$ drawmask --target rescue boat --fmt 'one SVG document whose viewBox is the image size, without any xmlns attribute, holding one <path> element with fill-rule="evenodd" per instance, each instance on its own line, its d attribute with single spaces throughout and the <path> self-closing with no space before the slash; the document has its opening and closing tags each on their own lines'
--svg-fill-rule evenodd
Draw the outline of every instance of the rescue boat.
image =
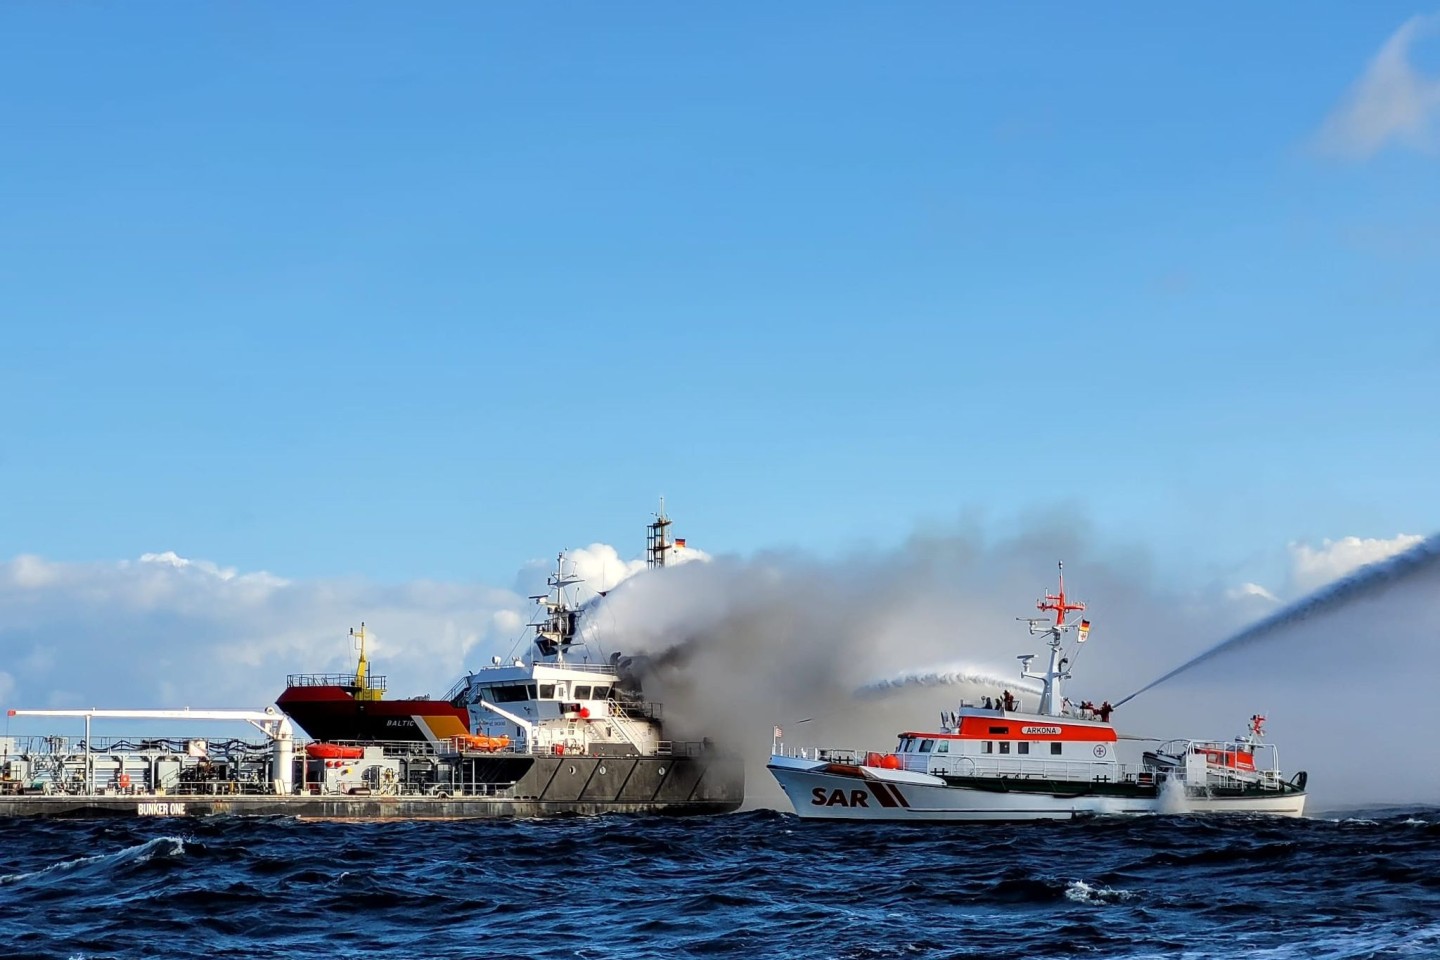
<svg viewBox="0 0 1440 960">
<path fill-rule="evenodd" d="M 313 759 L 358 759 L 364 756 L 364 747 L 357 745 L 348 745 L 320 742 L 312 742 L 305 747 L 306 756 Z"/>
<path fill-rule="evenodd" d="M 1058 591 L 1044 596 L 1036 606 L 1055 617 L 1025 618 L 1032 634 L 1048 637 L 1049 665 L 1043 672 L 1031 673 L 1032 654 L 1022 655 L 1021 678 L 1040 681 L 1039 701 L 1031 711 L 1011 693 L 941 713 L 939 726 L 902 731 L 892 752 L 825 747 L 786 749 L 778 725 L 768 766 L 800 817 L 824 819 L 1004 821 L 1067 818 L 1096 814 L 1233 813 L 1302 816 L 1305 807 L 1307 774 L 1302 771 L 1289 780 L 1282 777 L 1275 748 L 1264 740 L 1265 716 L 1252 715 L 1245 733 L 1233 739 L 1155 740 L 1121 736 L 1110 721 L 1111 705 L 1074 704 L 1062 695 L 1075 649 L 1089 637 L 1089 620 L 1069 621 L 1066 615 L 1085 611 L 1085 605 L 1066 598 L 1062 563 Z"/>
</svg>

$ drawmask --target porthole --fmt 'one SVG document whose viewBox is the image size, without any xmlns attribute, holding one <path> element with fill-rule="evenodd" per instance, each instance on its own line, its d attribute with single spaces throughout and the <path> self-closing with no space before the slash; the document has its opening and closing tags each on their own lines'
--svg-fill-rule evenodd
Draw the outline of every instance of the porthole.
<svg viewBox="0 0 1440 960">
<path fill-rule="evenodd" d="M 601 765 L 597 769 L 598 774 L 603 775 L 607 772 L 605 766 Z"/>
<path fill-rule="evenodd" d="M 664 776 L 667 768 L 664 766 L 660 766 L 658 769 L 658 775 Z"/>
<path fill-rule="evenodd" d="M 577 774 L 577 767 L 574 765 L 570 765 L 569 770 L 569 774 L 573 775 Z"/>
</svg>

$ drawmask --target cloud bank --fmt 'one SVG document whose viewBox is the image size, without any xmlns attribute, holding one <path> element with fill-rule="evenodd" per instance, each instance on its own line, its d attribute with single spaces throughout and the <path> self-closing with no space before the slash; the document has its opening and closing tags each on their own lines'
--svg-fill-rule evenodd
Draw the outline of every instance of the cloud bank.
<svg viewBox="0 0 1440 960">
<path fill-rule="evenodd" d="M 1342 102 L 1325 121 L 1318 138 L 1318 146 L 1325 152 L 1351 159 L 1368 159 L 1392 144 L 1434 154 L 1440 147 L 1440 77 L 1423 75 L 1411 62 L 1412 49 L 1419 41 L 1440 32 L 1440 15 L 1416 16 L 1400 27 L 1384 44 Z"/>
<path fill-rule="evenodd" d="M 1391 539 L 1347 537 L 1336 540 L 1324 540 L 1318 548 L 1305 543 L 1293 543 L 1289 547 L 1292 561 L 1291 582 L 1291 596 L 1309 592 L 1352 573 L 1364 566 L 1391 558 L 1420 544 L 1425 539 L 1421 535 L 1401 534 Z"/>
<path fill-rule="evenodd" d="M 179 707 L 254 708 L 274 703 L 289 673 L 353 670 L 355 655 L 347 636 L 349 628 L 368 620 L 369 654 L 395 695 L 443 692 L 480 649 L 512 645 L 528 619 L 525 599 L 510 591 L 483 586 L 422 581 L 396 585 L 353 579 L 294 581 L 263 572 L 245 573 L 165 552 L 114 563 L 60 564 L 25 555 L 0 565 L 0 647 L 11 653 L 0 688 L 7 706 L 35 708 L 106 707 Z"/>
</svg>

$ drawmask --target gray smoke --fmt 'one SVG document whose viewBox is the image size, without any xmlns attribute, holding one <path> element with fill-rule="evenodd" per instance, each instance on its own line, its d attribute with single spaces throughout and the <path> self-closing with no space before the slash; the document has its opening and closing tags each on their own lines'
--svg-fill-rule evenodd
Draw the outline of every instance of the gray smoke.
<svg viewBox="0 0 1440 960">
<path fill-rule="evenodd" d="M 1065 556 L 1071 592 L 1096 604 L 1096 626 L 1068 693 L 1099 702 L 1113 691 L 1113 676 L 1124 678 L 1183 652 L 1183 629 L 1170 638 L 1173 650 L 1143 650 L 1128 658 L 1117 638 L 1177 603 L 1146 579 L 1147 564 L 1131 555 L 1103 559 L 1074 528 L 1055 526 L 991 545 L 974 536 L 916 537 L 897 550 L 826 562 L 794 551 L 743 559 L 729 557 L 644 574 L 625 582 L 593 609 L 586 632 L 603 650 L 646 654 L 646 695 L 663 702 L 668 734 L 676 739 L 711 736 L 743 752 L 749 762 L 749 792 L 765 799 L 779 798 L 765 767 L 774 724 L 783 727 L 787 743 L 888 750 L 900 731 L 934 727 L 941 711 L 1009 689 L 1034 693 L 1034 684 L 1020 682 L 1018 654 L 1044 654 L 1043 645 L 1015 618 L 1036 615 L 1035 600 L 1055 588 L 1056 559 Z M 957 663 L 965 669 L 929 669 L 930 665 Z"/>
<path fill-rule="evenodd" d="M 1260 626 L 1236 633 L 1261 601 L 1229 599 L 1220 585 L 1197 591 L 1174 591 L 1152 578 L 1150 558 L 1138 550 L 1108 550 L 1074 528 L 1052 524 L 1007 541 L 988 543 L 977 536 L 916 537 L 897 550 L 827 561 L 796 552 L 775 552 L 751 559 L 727 558 L 635 576 L 595 607 L 588 630 L 604 649 L 647 654 L 646 695 L 664 703 L 668 734 L 678 739 L 711 735 L 747 757 L 748 791 L 755 801 L 787 807 L 764 768 L 775 724 L 789 744 L 889 750 L 898 732 L 935 727 L 941 710 L 1021 686 L 1016 656 L 1045 651 L 1015 618 L 1033 615 L 1035 599 L 1053 590 L 1056 558 L 1066 559 L 1067 593 L 1087 602 L 1094 627 L 1066 692 L 1071 699 L 1112 700 L 1179 661 L 1202 667 L 1174 680 L 1170 696 L 1140 700 L 1115 716 L 1123 734 L 1228 738 L 1241 732 L 1250 713 L 1266 713 L 1286 770 L 1308 769 L 1318 803 L 1405 801 L 1440 794 L 1436 773 L 1408 757 L 1410 739 L 1393 736 L 1397 724 L 1425 725 L 1427 676 L 1440 669 L 1440 604 L 1434 603 L 1434 566 L 1407 554 L 1386 564 L 1391 589 L 1360 589 L 1350 577 L 1263 622 L 1278 642 L 1259 644 Z M 1196 656 L 1215 635 L 1234 637 L 1219 650 Z"/>
</svg>

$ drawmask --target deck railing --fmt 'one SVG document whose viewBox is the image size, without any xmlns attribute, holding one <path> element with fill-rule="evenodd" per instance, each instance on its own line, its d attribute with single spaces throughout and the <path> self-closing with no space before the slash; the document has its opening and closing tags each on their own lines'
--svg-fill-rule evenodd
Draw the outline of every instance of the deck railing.
<svg viewBox="0 0 1440 960">
<path fill-rule="evenodd" d="M 287 675 L 287 686 L 293 687 L 340 686 L 354 689 L 358 687 L 354 672 L 344 674 L 307 674 Z M 370 690 L 387 690 L 387 678 L 383 676 L 368 676 L 365 683 Z"/>
</svg>

